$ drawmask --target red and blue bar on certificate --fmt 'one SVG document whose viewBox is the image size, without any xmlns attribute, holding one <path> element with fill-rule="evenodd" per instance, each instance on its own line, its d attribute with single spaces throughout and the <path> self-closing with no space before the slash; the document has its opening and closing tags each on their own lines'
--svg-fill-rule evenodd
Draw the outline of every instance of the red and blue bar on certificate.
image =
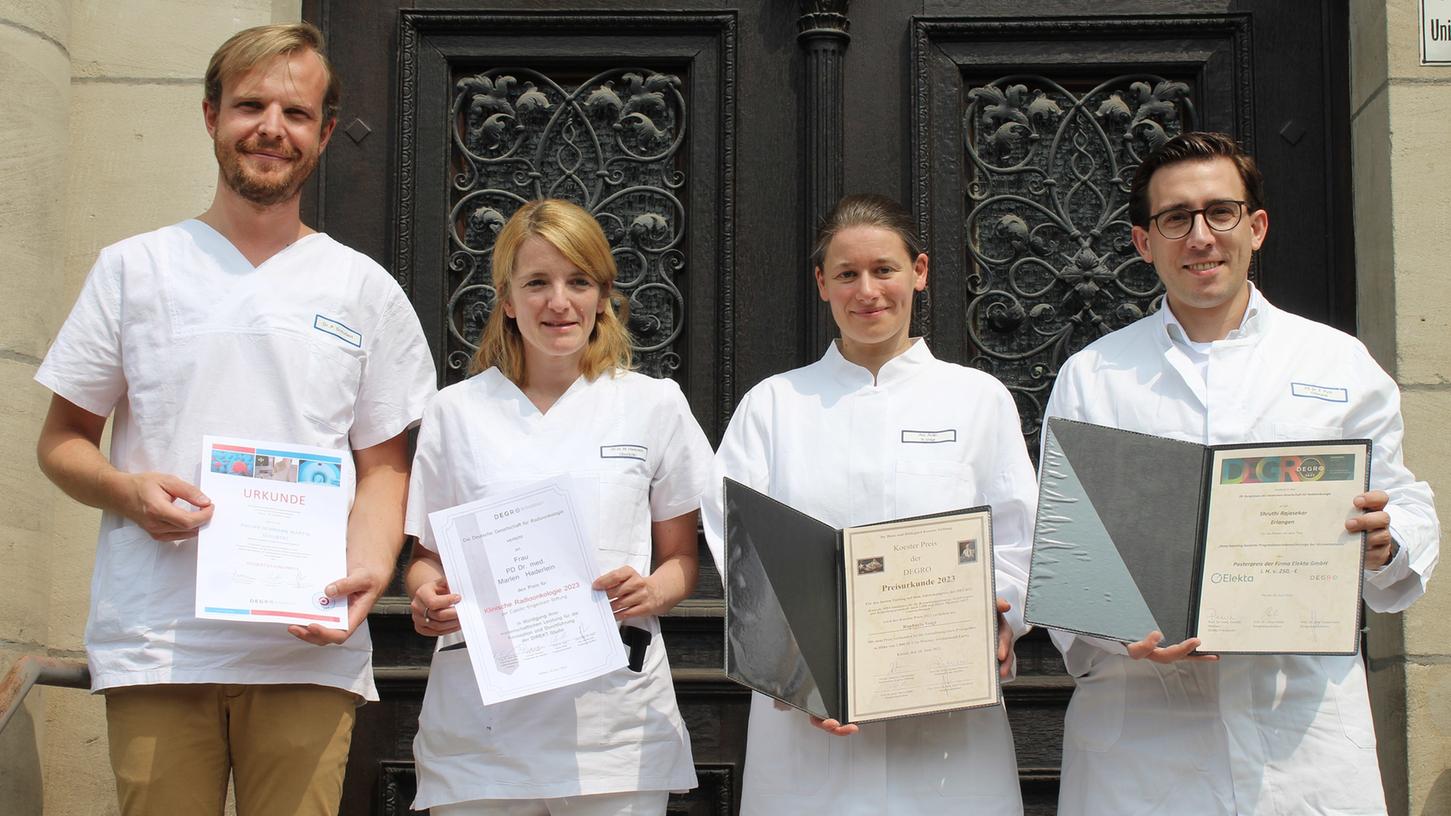
<svg viewBox="0 0 1451 816">
<path fill-rule="evenodd" d="M 204 607 L 205 611 L 209 613 L 245 616 L 268 617 L 284 617 L 338 623 L 342 621 L 342 616 L 277 610 L 237 609 L 216 607 Z"/>
</svg>

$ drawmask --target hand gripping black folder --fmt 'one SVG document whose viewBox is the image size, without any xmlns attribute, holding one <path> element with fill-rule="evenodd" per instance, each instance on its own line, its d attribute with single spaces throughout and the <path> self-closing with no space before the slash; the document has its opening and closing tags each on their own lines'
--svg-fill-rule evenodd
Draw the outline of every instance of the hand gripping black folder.
<svg viewBox="0 0 1451 816">
<path fill-rule="evenodd" d="M 1040 491 L 1024 617 L 1031 624 L 1129 643 L 1138 641 L 1154 629 L 1163 633 L 1165 645 L 1179 643 L 1199 633 L 1200 596 L 1213 456 L 1216 451 L 1323 444 L 1364 445 L 1366 473 L 1358 478 L 1367 490 L 1369 459 L 1369 440 L 1346 440 L 1209 446 L 1054 417 L 1047 420 L 1040 472 Z M 1352 653 L 1355 649 L 1353 639 L 1344 651 L 1312 653 Z"/>
<path fill-rule="evenodd" d="M 726 478 L 724 482 L 726 630 L 725 667 L 727 678 L 823 719 L 847 722 L 847 692 L 844 569 L 840 531 L 736 481 Z M 982 507 L 923 517 L 928 518 L 989 510 Z"/>
</svg>

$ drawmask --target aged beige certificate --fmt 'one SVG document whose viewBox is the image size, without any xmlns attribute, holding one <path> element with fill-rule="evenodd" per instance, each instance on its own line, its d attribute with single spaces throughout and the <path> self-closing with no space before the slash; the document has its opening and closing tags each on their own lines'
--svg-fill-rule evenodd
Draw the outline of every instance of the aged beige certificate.
<svg viewBox="0 0 1451 816">
<path fill-rule="evenodd" d="M 1345 521 L 1358 512 L 1351 501 L 1365 490 L 1368 450 L 1364 443 L 1337 445 L 1227 448 L 1214 450 L 1207 506 L 1207 526 L 1201 584 L 1198 634 L 1202 652 L 1263 652 L 1270 653 L 1351 652 L 1356 649 L 1364 536 L 1346 532 Z"/>
<path fill-rule="evenodd" d="M 900 717 L 996 703 L 1000 692 L 995 652 L 996 624 L 990 516 L 986 510 L 952 515 L 844 529 L 846 633 L 847 721 L 857 722 Z"/>
</svg>

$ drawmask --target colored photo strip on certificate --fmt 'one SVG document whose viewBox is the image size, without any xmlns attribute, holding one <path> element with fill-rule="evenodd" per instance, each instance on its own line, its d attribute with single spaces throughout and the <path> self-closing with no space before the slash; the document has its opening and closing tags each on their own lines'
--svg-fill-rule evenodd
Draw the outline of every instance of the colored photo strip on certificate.
<svg viewBox="0 0 1451 816">
<path fill-rule="evenodd" d="M 219 444 L 213 444 L 209 453 L 209 471 L 216 473 L 281 482 L 323 484 L 336 487 L 341 485 L 341 458 L 313 454 Z"/>
</svg>

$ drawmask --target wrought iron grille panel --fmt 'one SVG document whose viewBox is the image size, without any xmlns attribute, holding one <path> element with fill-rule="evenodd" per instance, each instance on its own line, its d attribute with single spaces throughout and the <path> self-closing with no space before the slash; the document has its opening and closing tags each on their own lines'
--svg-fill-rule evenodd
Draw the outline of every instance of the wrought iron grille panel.
<svg viewBox="0 0 1451 816">
<path fill-rule="evenodd" d="M 1095 339 L 1156 309 L 1162 289 L 1152 267 L 1140 259 L 1133 246 L 1127 206 L 1130 182 L 1141 159 L 1173 135 L 1193 127 L 1194 111 L 1189 83 L 1149 74 L 1123 75 L 1099 82 L 1059 80 L 1020 73 L 981 83 L 964 82 L 962 121 L 966 162 L 963 238 L 969 258 L 966 310 L 971 365 L 995 374 L 1017 399 L 1030 449 L 1035 451 L 1043 410 L 1056 372 L 1067 357 Z"/>
<path fill-rule="evenodd" d="M 491 253 L 497 233 L 520 204 L 542 197 L 566 198 L 591 212 L 602 224 L 618 268 L 615 288 L 627 298 L 637 369 L 654 377 L 669 377 L 681 367 L 685 321 L 685 148 L 687 109 L 680 75 L 638 67 L 611 68 L 592 75 L 545 74 L 526 67 L 490 69 L 456 77 L 450 116 L 451 145 L 447 323 L 446 381 L 463 377 L 496 298 L 491 279 Z"/>
</svg>

